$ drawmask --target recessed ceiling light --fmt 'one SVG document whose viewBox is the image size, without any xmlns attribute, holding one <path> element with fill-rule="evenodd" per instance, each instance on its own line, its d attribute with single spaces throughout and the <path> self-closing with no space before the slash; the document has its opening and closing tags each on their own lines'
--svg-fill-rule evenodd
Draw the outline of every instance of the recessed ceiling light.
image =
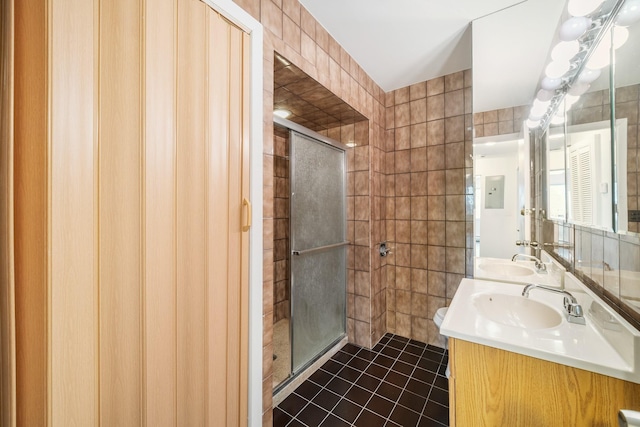
<svg viewBox="0 0 640 427">
<path fill-rule="evenodd" d="M 356 146 L 357 144 L 354 142 L 350 142 L 346 143 L 346 146 L 350 148 L 352 148 Z"/>
<path fill-rule="evenodd" d="M 278 109 L 274 110 L 274 115 L 285 119 L 287 118 L 291 115 L 291 111 L 283 109 Z"/>
</svg>

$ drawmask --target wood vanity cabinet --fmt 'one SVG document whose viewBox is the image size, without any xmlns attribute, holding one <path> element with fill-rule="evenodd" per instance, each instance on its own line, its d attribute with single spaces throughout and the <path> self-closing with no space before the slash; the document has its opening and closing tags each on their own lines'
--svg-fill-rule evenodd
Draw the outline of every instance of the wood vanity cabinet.
<svg viewBox="0 0 640 427">
<path fill-rule="evenodd" d="M 605 426 L 618 427 L 617 414 L 621 408 L 640 410 L 640 385 L 580 369 L 458 339 L 450 338 L 449 351 L 451 374 L 449 381 L 450 395 L 450 426 L 540 426 L 551 427 L 582 426 Z"/>
</svg>

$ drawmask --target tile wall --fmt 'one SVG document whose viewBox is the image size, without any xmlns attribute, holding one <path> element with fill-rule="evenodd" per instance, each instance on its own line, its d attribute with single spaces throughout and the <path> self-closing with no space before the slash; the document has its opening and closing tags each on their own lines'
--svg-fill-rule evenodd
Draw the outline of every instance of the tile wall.
<svg viewBox="0 0 640 427">
<path fill-rule="evenodd" d="M 297 0 L 236 0 L 237 4 L 262 23 L 264 28 L 264 93 L 264 122 L 263 167 L 264 197 L 263 214 L 264 218 L 263 325 L 263 425 L 272 426 L 272 372 L 275 268 L 274 263 L 275 191 L 274 175 L 275 156 L 273 117 L 274 93 L 274 53 L 277 52 L 351 106 L 368 120 L 368 130 L 367 141 L 355 148 L 349 156 L 349 161 L 358 166 L 358 171 L 368 175 L 370 194 L 368 198 L 353 197 L 353 221 L 369 221 L 370 229 L 366 232 L 369 245 L 355 245 L 349 252 L 349 263 L 354 266 L 350 275 L 348 285 L 353 291 L 355 305 L 361 308 L 358 316 L 367 320 L 357 321 L 355 311 L 349 338 L 353 342 L 370 348 L 384 333 L 384 300 L 381 296 L 380 263 L 373 255 L 377 250 L 373 242 L 379 241 L 382 217 L 376 197 L 380 200 L 383 171 L 382 166 L 384 135 L 384 93 L 362 69 Z M 359 283 L 361 296 L 355 293 L 356 279 Z M 356 277 L 356 270 L 362 273 Z"/>
<path fill-rule="evenodd" d="M 472 158 L 471 71 L 464 71 L 405 87 L 386 94 L 385 101 L 386 108 L 385 201 L 386 238 L 393 252 L 383 260 L 383 270 L 386 277 L 387 327 L 389 332 L 432 344 L 443 345 L 442 339 L 432 319 L 437 309 L 449 304 L 462 277 L 473 275 L 473 187 Z"/>
<path fill-rule="evenodd" d="M 264 173 L 263 400 L 263 425 L 272 426 L 272 343 L 274 315 L 275 253 L 274 233 L 276 224 L 274 168 L 276 164 L 274 130 L 272 119 L 274 99 L 274 52 L 281 55 L 366 117 L 366 132 L 356 124 L 351 126 L 358 145 L 348 152 L 349 170 L 349 231 L 354 243 L 349 250 L 348 288 L 350 304 L 348 331 L 351 342 L 371 349 L 387 331 L 432 343 L 442 344 L 431 319 L 437 308 L 448 304 L 461 278 L 472 273 L 472 212 L 471 113 L 471 72 L 461 72 L 385 94 L 362 69 L 297 0 L 235 0 L 238 4 L 264 25 Z M 387 239 L 395 250 L 391 257 L 379 257 L 378 243 Z M 352 131 L 341 126 L 339 139 L 337 128 L 327 129 L 327 135 L 343 141 Z M 414 224 L 417 241 L 412 243 L 406 232 Z M 400 298 L 399 311 L 396 307 L 396 289 Z M 396 230 L 402 239 L 396 249 Z"/>
<path fill-rule="evenodd" d="M 274 268 L 273 313 L 273 324 L 290 316 L 289 261 L 289 197 L 290 193 L 289 178 L 289 161 L 288 157 L 289 147 L 289 136 L 287 132 L 276 132 L 274 136 L 274 154 L 273 158 L 274 164 L 273 170 L 274 190 L 274 239 L 273 246 Z"/>
<path fill-rule="evenodd" d="M 521 133 L 523 121 L 527 118 L 530 106 L 519 106 L 509 108 L 494 110 L 483 112 L 477 112 L 473 114 L 475 137 L 482 137 L 504 135 L 515 133 Z"/>
<path fill-rule="evenodd" d="M 347 273 L 347 333 L 351 342 L 369 348 L 377 342 L 385 332 L 384 328 L 374 328 L 380 317 L 376 315 L 381 310 L 376 306 L 385 302 L 375 300 L 377 286 L 372 277 L 379 276 L 380 267 L 375 265 L 376 259 L 371 256 L 372 252 L 374 232 L 372 228 L 375 223 L 380 221 L 372 210 L 375 204 L 373 198 L 376 176 L 375 168 L 370 164 L 371 152 L 374 148 L 369 145 L 369 122 L 360 122 L 336 127 L 318 132 L 345 144 L 354 144 L 356 146 L 347 150 L 347 240 L 351 242 L 348 248 Z"/>
</svg>

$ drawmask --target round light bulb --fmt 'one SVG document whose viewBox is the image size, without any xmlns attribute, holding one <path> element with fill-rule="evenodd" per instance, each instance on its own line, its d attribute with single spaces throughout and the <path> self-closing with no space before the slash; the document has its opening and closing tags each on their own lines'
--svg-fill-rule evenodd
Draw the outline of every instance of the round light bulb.
<svg viewBox="0 0 640 427">
<path fill-rule="evenodd" d="M 606 67 L 610 64 L 610 55 L 609 44 L 600 43 L 597 47 L 593 52 L 589 60 L 586 65 L 587 68 L 594 69 L 600 69 Z"/>
<path fill-rule="evenodd" d="M 544 112 L 540 113 L 537 113 L 533 111 L 533 108 L 529 114 L 529 120 L 533 120 L 534 121 L 539 122 L 542 117 L 544 117 Z"/>
<path fill-rule="evenodd" d="M 616 25 L 625 27 L 633 24 L 640 19 L 640 0 L 626 0 L 619 12 L 617 16 L 615 21 Z"/>
<path fill-rule="evenodd" d="M 570 60 L 572 58 L 579 52 L 579 43 L 576 39 L 572 41 L 562 41 L 555 46 L 551 52 L 551 56 L 554 61 Z"/>
<path fill-rule="evenodd" d="M 277 116 L 285 119 L 289 117 L 292 114 L 291 111 L 283 109 L 277 109 L 275 110 L 274 110 L 273 114 Z"/>
<path fill-rule="evenodd" d="M 564 101 L 565 109 L 568 110 L 581 98 L 579 96 L 569 95 L 569 94 L 565 96 Z"/>
<path fill-rule="evenodd" d="M 540 102 L 538 99 L 534 100 L 533 105 L 530 111 L 530 117 L 542 117 L 546 112 L 550 103 L 548 102 Z"/>
<path fill-rule="evenodd" d="M 541 82 L 541 85 L 542 89 L 549 90 L 555 90 L 559 88 L 562 84 L 562 79 L 560 78 L 556 78 L 544 77 Z"/>
<path fill-rule="evenodd" d="M 590 87 L 590 84 L 581 82 L 577 82 L 573 84 L 573 86 L 567 91 L 570 95 L 579 97 L 581 95 L 587 92 Z"/>
<path fill-rule="evenodd" d="M 564 116 L 565 115 L 561 113 L 558 115 L 554 115 L 551 120 L 550 123 L 554 125 L 558 125 L 564 123 L 565 119 Z"/>
<path fill-rule="evenodd" d="M 538 127 L 540 123 L 540 120 L 536 120 L 528 119 L 526 122 L 528 128 L 532 129 Z"/>
<path fill-rule="evenodd" d="M 578 77 L 578 82 L 583 83 L 591 83 L 596 80 L 600 77 L 601 73 L 600 69 L 591 69 L 587 67 L 584 67 L 580 75 Z"/>
<path fill-rule="evenodd" d="M 570 68 L 570 64 L 568 60 L 561 61 L 552 61 L 545 69 L 545 76 L 552 78 L 559 78 L 563 76 Z"/>
<path fill-rule="evenodd" d="M 570 0 L 568 6 L 568 12 L 572 15 L 581 17 L 589 14 L 595 11 L 603 2 L 603 0 Z"/>
<path fill-rule="evenodd" d="M 553 97 L 555 94 L 555 92 L 550 90 L 540 89 L 537 93 L 537 94 L 536 98 L 541 101 L 550 101 Z"/>
<path fill-rule="evenodd" d="M 623 46 L 627 41 L 629 37 L 629 30 L 625 27 L 614 27 L 613 30 L 614 34 L 613 35 L 613 49 L 617 49 Z M 604 37 L 609 36 L 610 41 L 610 33 L 606 33 L 608 34 Z"/>
<path fill-rule="evenodd" d="M 563 23 L 561 27 L 559 32 L 559 36 L 562 41 L 569 41 L 576 40 L 584 34 L 590 26 L 592 21 L 589 17 L 574 16 Z"/>
</svg>

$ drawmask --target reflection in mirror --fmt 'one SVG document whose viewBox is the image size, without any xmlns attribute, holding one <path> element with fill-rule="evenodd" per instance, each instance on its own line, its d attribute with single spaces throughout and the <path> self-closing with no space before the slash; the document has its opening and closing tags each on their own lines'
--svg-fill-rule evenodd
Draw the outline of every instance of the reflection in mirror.
<svg viewBox="0 0 640 427">
<path fill-rule="evenodd" d="M 612 40 L 616 41 L 628 34 L 626 43 L 615 51 L 614 83 L 615 89 L 614 96 L 615 102 L 614 106 L 616 121 L 615 139 L 616 143 L 617 197 L 617 223 L 616 232 L 640 233 L 640 207 L 638 203 L 638 187 L 640 172 L 640 159 L 638 155 L 638 129 L 640 73 L 640 61 L 638 57 L 640 50 L 640 23 L 634 23 L 627 27 L 614 26 Z"/>
<path fill-rule="evenodd" d="M 548 217 L 538 217 L 534 224 L 535 235 L 552 256 L 607 301 L 633 325 L 640 329 L 640 242 L 638 192 L 640 166 L 638 138 L 638 124 L 640 117 L 640 23 L 640 0 L 606 0 L 601 7 L 593 12 L 594 17 L 606 9 L 612 12 L 604 21 L 594 20 L 593 31 L 604 29 L 594 40 L 601 42 L 575 55 L 574 59 L 587 58 L 586 64 L 574 68 L 583 72 L 575 77 L 565 77 L 555 93 L 564 96 L 565 105 L 559 114 L 548 113 L 545 117 L 553 123 L 565 122 L 544 132 L 538 131 L 534 143 L 534 196 L 537 206 L 548 210 Z M 564 152 L 565 216 L 562 211 L 562 196 L 557 194 L 563 180 L 556 151 Z M 538 162 L 539 151 L 544 153 L 542 161 Z"/>
<path fill-rule="evenodd" d="M 522 144 L 510 144 L 505 141 L 529 141 L 529 133 L 523 124 L 529 114 L 530 104 L 533 98 L 561 15 L 565 7 L 564 2 L 556 0 L 526 1 L 474 21 L 472 25 L 473 52 L 474 168 L 476 183 L 474 220 L 475 256 L 510 258 L 516 253 L 531 253 L 529 248 L 516 245 L 516 240 L 531 240 L 531 211 L 529 153 Z M 486 201 L 481 190 L 488 188 L 484 184 L 486 176 L 505 176 L 505 209 L 488 209 L 484 206 Z M 492 161 L 492 156 L 502 156 L 502 161 L 496 160 L 500 168 L 507 168 L 502 162 L 510 162 L 511 170 L 482 172 L 484 162 Z M 495 143 L 492 149 L 493 154 L 482 154 L 488 143 Z M 511 145 L 518 147 L 518 156 L 511 150 Z"/>
<path fill-rule="evenodd" d="M 524 229 L 524 216 L 519 213 L 525 207 L 525 175 L 524 166 L 525 145 L 524 140 L 518 133 L 504 135 L 474 138 L 475 209 L 474 224 L 476 257 L 509 258 L 516 253 L 515 244 L 516 240 L 525 240 Z"/>
<path fill-rule="evenodd" d="M 564 127 L 555 126 L 550 128 L 547 132 L 545 141 L 546 167 L 546 177 L 547 217 L 550 219 L 563 222 L 567 217 L 566 197 L 565 152 L 565 140 Z"/>
</svg>

